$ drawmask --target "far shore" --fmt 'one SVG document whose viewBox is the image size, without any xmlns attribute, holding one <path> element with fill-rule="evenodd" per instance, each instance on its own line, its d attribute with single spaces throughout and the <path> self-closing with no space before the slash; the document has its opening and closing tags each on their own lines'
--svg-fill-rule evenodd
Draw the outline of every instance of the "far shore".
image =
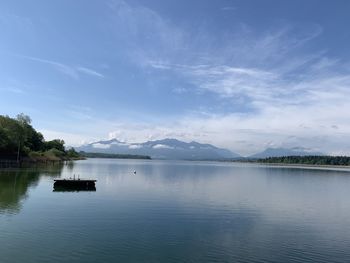
<svg viewBox="0 0 350 263">
<path fill-rule="evenodd" d="M 126 155 L 122 158 L 113 158 L 104 156 L 98 157 L 92 157 L 82 156 L 74 158 L 49 158 L 42 156 L 41 157 L 31 158 L 23 158 L 18 162 L 15 160 L 10 160 L 0 159 L 0 168 L 9 168 L 20 167 L 23 165 L 30 165 L 39 164 L 43 165 L 48 164 L 62 163 L 74 161 L 99 158 L 104 159 L 117 159 L 121 160 L 125 159 L 138 160 L 153 160 L 150 158 L 126 158 Z M 311 169 L 326 169 L 346 171 L 350 171 L 350 165 L 327 165 L 313 164 L 291 163 L 269 163 L 256 161 L 234 160 L 183 160 L 181 161 L 208 162 L 219 162 L 236 163 L 257 165 L 261 166 L 270 167 L 290 168 Z M 152 159 L 155 160 L 163 160 L 161 159 Z M 171 159 L 167 161 L 172 161 Z"/>
<path fill-rule="evenodd" d="M 254 162 L 249 162 L 239 161 L 242 163 L 248 163 L 257 164 L 265 166 L 285 167 L 306 168 L 322 168 L 326 169 L 328 168 L 346 170 L 344 169 L 349 169 L 350 171 L 350 166 L 344 165 L 326 165 L 308 164 L 302 164 L 294 163 L 296 164 L 286 163 L 272 163 Z"/>
</svg>

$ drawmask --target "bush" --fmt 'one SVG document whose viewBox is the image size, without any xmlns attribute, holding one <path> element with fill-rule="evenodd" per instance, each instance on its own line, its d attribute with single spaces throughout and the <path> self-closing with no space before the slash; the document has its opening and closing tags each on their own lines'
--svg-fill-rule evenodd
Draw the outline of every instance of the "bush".
<svg viewBox="0 0 350 263">
<path fill-rule="evenodd" d="M 65 153 L 54 148 L 44 152 L 43 155 L 46 159 L 54 161 L 58 161 L 64 159 L 65 155 Z"/>
<path fill-rule="evenodd" d="M 29 152 L 28 156 L 31 158 L 40 158 L 42 155 L 42 153 L 40 152 L 31 151 L 33 152 Z"/>
</svg>

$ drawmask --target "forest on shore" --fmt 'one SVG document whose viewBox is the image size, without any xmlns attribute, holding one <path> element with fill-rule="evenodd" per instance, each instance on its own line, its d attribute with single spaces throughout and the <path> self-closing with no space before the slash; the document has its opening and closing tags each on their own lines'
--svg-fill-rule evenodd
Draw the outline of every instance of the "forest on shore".
<svg viewBox="0 0 350 263">
<path fill-rule="evenodd" d="M 316 156 L 292 156 L 274 157 L 270 157 L 262 159 L 258 159 L 257 162 L 261 163 L 290 164 L 296 164 L 317 165 L 331 165 L 346 166 L 350 165 L 350 157 L 346 156 L 326 156 L 318 155 Z"/>
<path fill-rule="evenodd" d="M 66 143 L 60 139 L 56 139 L 48 141 L 45 140 L 43 135 L 32 127 L 31 122 L 31 118 L 22 113 L 16 116 L 16 118 L 12 118 L 8 116 L 0 115 L 0 159 L 5 160 L 30 161 L 36 162 L 45 161 L 57 161 L 78 159 L 83 158 L 72 148 L 67 150 L 64 145 Z"/>
</svg>

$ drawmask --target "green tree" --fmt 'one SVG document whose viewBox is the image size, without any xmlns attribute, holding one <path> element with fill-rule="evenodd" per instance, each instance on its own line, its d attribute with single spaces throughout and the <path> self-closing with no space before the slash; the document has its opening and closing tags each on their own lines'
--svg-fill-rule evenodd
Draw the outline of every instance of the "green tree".
<svg viewBox="0 0 350 263">
<path fill-rule="evenodd" d="M 75 158 L 80 156 L 74 149 L 69 150 L 67 154 L 64 146 L 65 142 L 63 140 L 57 139 L 46 142 L 42 134 L 34 129 L 31 124 L 31 117 L 22 113 L 16 116 L 16 118 L 11 118 L 8 116 L 4 116 L 0 115 L 0 158 L 11 159 L 15 159 L 19 160 L 21 156 L 49 156 L 50 158 L 57 157 L 58 159 Z"/>
<path fill-rule="evenodd" d="M 78 158 L 80 156 L 78 152 L 75 152 L 77 151 L 73 148 L 72 148 L 68 150 L 67 151 L 67 157 L 70 158 Z"/>
<path fill-rule="evenodd" d="M 10 156 L 17 155 L 17 159 L 19 157 L 19 153 L 21 149 L 21 146 L 23 146 L 24 134 L 24 128 L 20 123 L 20 122 L 7 116 L 0 116 L 0 126 L 2 129 L 2 134 L 4 134 L 4 137 L 6 141 L 5 148 L 4 148 L 0 150 Z"/>
<path fill-rule="evenodd" d="M 64 144 L 65 144 L 64 140 L 56 139 L 53 140 L 45 142 L 45 150 L 56 149 L 60 151 L 65 152 L 65 149 Z"/>
<path fill-rule="evenodd" d="M 31 118 L 27 115 L 23 114 L 25 113 L 21 113 L 17 115 L 16 118 L 19 123 L 23 125 L 27 124 L 31 124 Z"/>
</svg>

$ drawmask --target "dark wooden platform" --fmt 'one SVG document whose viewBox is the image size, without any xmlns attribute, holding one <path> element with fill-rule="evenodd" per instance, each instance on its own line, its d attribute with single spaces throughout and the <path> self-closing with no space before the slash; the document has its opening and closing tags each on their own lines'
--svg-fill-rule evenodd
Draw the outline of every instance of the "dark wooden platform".
<svg viewBox="0 0 350 263">
<path fill-rule="evenodd" d="M 86 179 L 55 179 L 54 186 L 54 191 L 96 191 L 95 182 L 98 180 Z"/>
</svg>

